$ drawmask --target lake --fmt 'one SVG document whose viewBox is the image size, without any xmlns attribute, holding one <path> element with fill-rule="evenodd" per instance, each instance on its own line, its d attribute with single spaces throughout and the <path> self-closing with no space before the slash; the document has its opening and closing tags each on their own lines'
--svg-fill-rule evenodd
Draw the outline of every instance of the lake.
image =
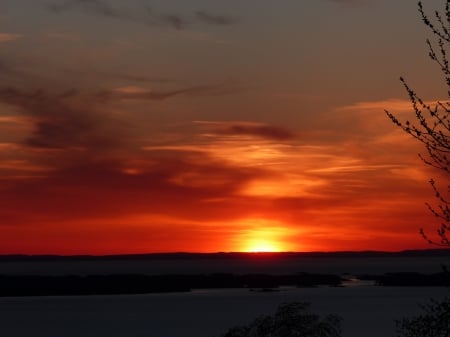
<svg viewBox="0 0 450 337">
<path fill-rule="evenodd" d="M 230 327 L 248 322 L 261 314 L 272 314 L 282 302 L 305 301 L 312 303 L 312 311 L 322 314 L 340 314 L 343 318 L 343 337 L 385 337 L 394 336 L 395 328 L 394 320 L 421 312 L 417 304 L 427 302 L 430 297 L 441 298 L 449 294 L 449 289 L 441 287 L 402 287 L 398 288 L 364 285 L 350 287 L 284 288 L 278 292 L 262 293 L 241 289 L 196 290 L 186 293 L 177 293 L 134 295 L 32 297 L 0 298 L 0 337 L 218 337 Z M 250 273 L 266 273 L 277 274 L 301 272 L 344 274 L 380 274 L 390 272 L 410 272 L 433 273 L 441 271 L 441 264 L 450 265 L 449 256 L 429 257 L 326 257 L 264 258 L 256 255 L 245 259 L 226 258 L 216 259 L 124 259 L 93 261 L 0 261 L 0 274 L 33 274 L 46 275 L 131 273 L 150 274 L 190 274 L 224 272 L 241 274 Z"/>
<path fill-rule="evenodd" d="M 426 302 L 430 297 L 441 298 L 449 293 L 448 288 L 399 288 L 368 286 L 341 288 L 285 288 L 278 292 L 268 293 L 251 292 L 245 289 L 198 290 L 188 293 L 97 296 L 0 298 L 0 336 L 5 337 L 211 337 L 218 336 L 232 326 L 248 322 L 260 314 L 273 313 L 279 303 L 295 301 L 306 301 L 312 303 L 312 311 L 322 314 L 335 313 L 344 317 L 343 330 L 343 337 L 379 337 L 394 336 L 395 327 L 394 320 L 405 316 L 417 314 L 420 310 L 417 304 Z"/>
</svg>

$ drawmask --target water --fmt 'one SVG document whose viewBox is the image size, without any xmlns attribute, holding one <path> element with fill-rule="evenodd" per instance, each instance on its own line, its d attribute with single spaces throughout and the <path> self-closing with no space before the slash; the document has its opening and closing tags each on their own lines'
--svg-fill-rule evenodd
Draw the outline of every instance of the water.
<svg viewBox="0 0 450 337">
<path fill-rule="evenodd" d="M 405 316 L 417 314 L 420 310 L 417 304 L 426 302 L 430 297 L 441 298 L 449 293 L 448 288 L 399 288 L 364 286 L 343 288 L 311 288 L 307 289 L 285 288 L 280 292 L 264 293 L 252 292 L 242 289 L 198 290 L 188 293 L 182 293 L 112 296 L 42 297 L 0 298 L 0 336 L 5 337 L 189 337 L 209 337 L 218 336 L 232 326 L 248 322 L 258 315 L 272 313 L 281 302 L 306 301 L 313 303 L 311 310 L 321 314 L 340 314 L 344 319 L 343 327 L 344 337 L 381 337 L 394 336 L 395 327 L 394 320 Z"/>
<path fill-rule="evenodd" d="M 395 319 L 420 313 L 418 304 L 427 302 L 430 297 L 441 298 L 449 293 L 448 288 L 395 288 L 370 286 L 362 282 L 355 282 L 344 288 L 313 288 L 307 289 L 285 288 L 278 292 L 262 293 L 239 289 L 199 290 L 187 293 L 151 294 L 146 295 L 0 298 L 0 337 L 192 337 L 218 337 L 230 327 L 248 322 L 261 314 L 272 314 L 280 303 L 295 301 L 307 301 L 312 303 L 312 311 L 322 314 L 340 314 L 343 318 L 343 337 L 387 337 L 395 335 Z M 449 257 L 366 257 L 362 258 L 310 257 L 279 259 L 254 259 L 150 260 L 54 261 L 0 262 L 0 274 L 43 274 L 48 275 L 134 273 L 149 274 L 190 274 L 224 272 L 243 274 L 250 273 L 266 273 L 277 274 L 301 272 L 343 274 L 380 274 L 390 272 L 411 272 L 433 273 L 441 271 L 441 264 L 450 265 Z"/>
</svg>

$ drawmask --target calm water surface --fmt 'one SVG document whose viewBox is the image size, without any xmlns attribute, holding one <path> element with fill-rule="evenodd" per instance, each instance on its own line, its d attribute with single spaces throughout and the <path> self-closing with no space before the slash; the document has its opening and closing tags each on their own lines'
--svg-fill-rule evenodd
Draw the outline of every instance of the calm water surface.
<svg viewBox="0 0 450 337">
<path fill-rule="evenodd" d="M 244 323 L 263 313 L 273 313 L 279 303 L 292 301 L 307 301 L 312 303 L 312 310 L 322 314 L 333 313 L 341 315 L 344 319 L 344 337 L 379 337 L 394 336 L 395 327 L 394 319 L 419 313 L 418 303 L 423 303 L 431 297 L 439 298 L 450 293 L 447 288 L 398 288 L 361 286 L 363 287 L 336 288 L 288 289 L 272 293 L 257 293 L 242 289 L 200 290 L 184 293 L 112 296 L 47 297 L 1 298 L 0 303 L 0 336 L 5 337 L 189 337 L 209 337 L 218 336 L 232 326 Z"/>
</svg>

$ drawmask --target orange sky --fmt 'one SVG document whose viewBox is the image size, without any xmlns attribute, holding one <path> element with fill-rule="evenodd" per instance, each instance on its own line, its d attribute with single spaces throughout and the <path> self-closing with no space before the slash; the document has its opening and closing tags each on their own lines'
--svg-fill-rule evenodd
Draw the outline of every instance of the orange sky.
<svg viewBox="0 0 450 337">
<path fill-rule="evenodd" d="M 27 3 L 25 11 L 18 0 L 4 0 L 0 5 L 0 160 L 0 254 L 108 254 L 185 251 L 196 252 L 278 250 L 289 251 L 386 250 L 429 248 L 417 232 L 421 226 L 433 232 L 436 224 L 423 203 L 434 199 L 427 181 L 438 174 L 423 165 L 416 155 L 422 150 L 387 119 L 384 108 L 404 118 L 411 118 L 411 105 L 397 77 L 408 74 L 414 87 L 432 101 L 446 96 L 436 79 L 437 71 L 427 59 L 424 38 L 428 35 L 419 18 L 414 3 L 380 1 L 288 1 L 283 5 L 261 0 L 255 8 L 250 2 L 188 1 L 150 2 L 103 0 L 61 0 Z M 429 7 L 439 8 L 440 1 L 432 0 Z"/>
</svg>

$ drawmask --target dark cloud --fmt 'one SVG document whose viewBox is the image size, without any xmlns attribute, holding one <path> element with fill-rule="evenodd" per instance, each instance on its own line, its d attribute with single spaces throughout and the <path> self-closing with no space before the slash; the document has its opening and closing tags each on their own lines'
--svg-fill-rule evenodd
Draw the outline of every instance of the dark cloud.
<svg viewBox="0 0 450 337">
<path fill-rule="evenodd" d="M 81 149 L 103 149 L 115 146 L 117 142 L 116 137 L 121 134 L 120 123 L 112 118 L 107 118 L 101 110 L 96 108 L 96 102 L 88 96 L 83 95 L 75 90 L 66 91 L 62 93 L 50 93 L 40 89 L 32 91 L 26 91 L 11 87 L 0 89 L 0 102 L 18 107 L 22 113 L 34 122 L 34 130 L 25 141 L 26 145 L 37 148 L 60 149 L 76 148 Z"/>
<path fill-rule="evenodd" d="M 115 90 L 103 91 L 95 93 L 83 92 L 74 89 L 61 92 L 54 92 L 42 89 L 26 90 L 13 87 L 0 87 L 0 102 L 18 107 L 22 114 L 31 118 L 34 124 L 34 129 L 32 133 L 26 140 L 26 144 L 33 147 L 53 149 L 61 149 L 74 148 L 88 150 L 113 148 L 122 145 L 126 141 L 121 137 L 127 133 L 126 124 L 109 113 L 106 104 L 117 100 L 136 100 L 159 101 L 180 95 L 205 96 L 226 94 L 231 89 L 226 85 L 212 85 L 208 86 L 195 86 L 178 89 L 161 91 L 127 90 Z"/>
<path fill-rule="evenodd" d="M 196 17 L 201 21 L 209 24 L 224 25 L 228 25 L 236 23 L 236 19 L 233 18 L 229 16 L 213 14 L 205 11 L 197 11 L 196 13 Z"/>
<path fill-rule="evenodd" d="M 172 14 L 163 14 L 165 15 L 161 15 L 161 21 L 162 21 L 175 28 L 176 29 L 182 29 L 189 24 L 189 21 L 181 16 L 182 15 Z"/>
<path fill-rule="evenodd" d="M 112 5 L 108 2 L 104 0 L 68 0 L 61 3 L 54 3 L 47 6 L 49 10 L 55 13 L 60 13 L 72 10 L 81 10 L 89 14 L 103 17 L 135 22 L 150 25 L 159 25 L 170 26 L 176 29 L 180 30 L 193 23 L 198 22 L 215 25 L 228 25 L 236 22 L 231 17 L 220 15 L 211 14 L 205 11 L 197 11 L 193 17 L 188 16 L 175 13 L 170 13 L 158 12 L 148 5 L 145 5 L 140 11 L 133 11 L 129 8 L 123 7 L 119 8 Z"/>
<path fill-rule="evenodd" d="M 111 74 L 112 77 L 117 77 L 115 78 L 122 79 L 137 82 L 159 82 L 157 83 L 171 82 L 171 80 L 167 78 L 157 77 L 153 77 L 138 75 L 119 73 L 114 73 L 116 74 Z"/>
<path fill-rule="evenodd" d="M 249 124 L 243 123 L 245 124 L 236 124 L 228 125 L 219 128 L 215 131 L 221 134 L 232 135 L 246 135 L 257 136 L 263 138 L 274 140 L 289 140 L 295 138 L 296 136 L 294 133 L 287 129 L 270 125 Z"/>
</svg>

